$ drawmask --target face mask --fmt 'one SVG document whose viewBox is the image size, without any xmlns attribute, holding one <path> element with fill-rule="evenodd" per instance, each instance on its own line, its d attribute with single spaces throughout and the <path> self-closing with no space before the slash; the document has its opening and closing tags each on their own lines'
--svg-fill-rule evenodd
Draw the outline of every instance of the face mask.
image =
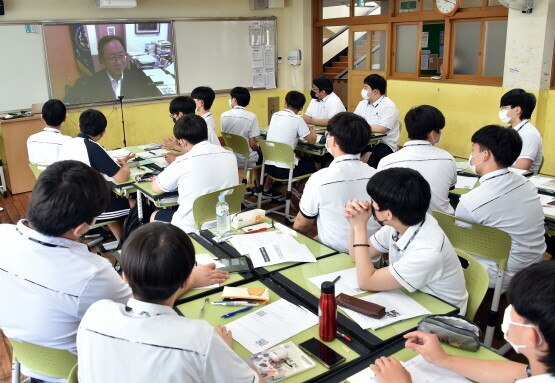
<svg viewBox="0 0 555 383">
<path fill-rule="evenodd" d="M 228 103 L 231 108 L 232 106 L 232 102 L 231 98 L 228 98 Z"/>
<path fill-rule="evenodd" d="M 440 134 L 442 133 L 439 133 L 439 137 L 437 141 L 432 137 L 432 139 L 434 142 L 434 146 L 438 145 L 441 140 L 442 135 Z"/>
<path fill-rule="evenodd" d="M 376 211 L 371 204 L 372 211 L 372 215 L 374 219 L 379 225 L 383 227 L 384 225 L 385 220 L 380 221 L 377 217 L 376 212 Z"/>
<path fill-rule="evenodd" d="M 366 89 L 362 89 L 361 94 L 361 95 L 364 100 L 368 100 L 369 99 L 369 95 L 367 90 Z"/>
<path fill-rule="evenodd" d="M 499 113 L 499 119 L 503 122 L 501 123 L 507 124 L 509 123 L 512 117 L 507 116 L 508 112 L 508 110 L 506 109 L 501 109 Z"/>
<path fill-rule="evenodd" d="M 326 139 L 325 146 L 325 148 L 329 154 L 333 156 L 332 148 L 331 148 L 327 146 L 328 139 L 329 135 Z"/>
<path fill-rule="evenodd" d="M 520 349 L 525 348 L 525 345 L 516 345 L 509 339 L 507 335 L 509 328 L 511 324 L 517 326 L 533 328 L 535 329 L 541 339 L 539 345 L 543 344 L 543 338 L 539 332 L 536 326 L 521 323 L 513 322 L 511 319 L 510 314 L 512 310 L 512 305 L 509 305 L 506 309 L 504 315 L 503 321 L 501 325 L 501 328 L 504 335 L 504 339 L 512 346 L 516 353 L 520 353 Z"/>
<path fill-rule="evenodd" d="M 472 158 L 481 154 L 485 152 L 480 152 L 473 156 L 474 155 L 470 154 L 468 162 L 470 166 L 469 169 L 471 171 L 475 173 L 477 173 L 476 168 L 476 166 L 484 162 L 484 160 L 483 160 L 478 163 L 473 165 L 471 164 Z"/>
<path fill-rule="evenodd" d="M 316 99 L 317 101 L 318 97 L 316 95 L 316 93 L 312 90 L 310 91 L 310 95 L 312 99 Z"/>
</svg>

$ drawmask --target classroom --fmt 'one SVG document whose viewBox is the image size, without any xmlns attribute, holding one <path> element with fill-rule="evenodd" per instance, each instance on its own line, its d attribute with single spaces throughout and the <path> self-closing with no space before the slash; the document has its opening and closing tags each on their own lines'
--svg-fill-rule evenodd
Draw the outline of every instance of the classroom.
<svg viewBox="0 0 555 383">
<path fill-rule="evenodd" d="M 555 366 L 541 357 L 552 352 L 552 303 L 540 314 L 534 305 L 553 300 L 555 237 L 555 120 L 555 0 L 233 0 L 42 0 L 0 0 L 0 33 L 24 28 L 36 52 L 9 43 L 9 35 L 0 36 L 6 46 L 0 71 L 14 71 L 0 82 L 0 137 L 0 288 L 5 289 L 0 300 L 0 382 L 153 381 L 313 382 L 528 381 L 555 382 Z M 30 112 L 31 104 L 40 104 L 59 98 L 67 108 L 56 132 L 69 137 L 55 162 L 30 164 L 25 141 L 46 126 L 40 111 Z M 34 304 L 58 291 L 72 318 L 50 334 L 46 318 L 34 318 Z M 157 72 L 163 80 L 134 93 L 120 84 L 133 74 L 123 68 L 117 89 L 109 69 L 122 63 Z M 46 254 L 93 254 L 68 266 L 58 259 L 55 273 L 26 272 Z M 65 190 L 46 181 L 63 171 L 85 190 L 82 197 L 62 203 Z M 290 165 L 262 159 L 275 152 L 273 140 L 292 147 L 295 183 L 288 185 Z M 260 26 L 266 51 L 266 83 L 257 85 L 254 42 Z M 66 36 L 81 33 L 89 37 L 88 57 L 60 50 Z M 540 154 L 522 158 L 527 144 L 519 131 L 526 125 L 536 132 Z M 235 114 L 257 126 L 245 134 L 221 128 Z M 96 76 L 106 67 L 116 96 L 103 96 Z M 124 36 L 127 46 L 113 57 L 102 57 L 105 45 L 119 43 L 108 35 Z M 203 225 L 217 217 L 225 193 L 227 230 Z M 435 154 L 451 164 L 443 181 L 443 203 L 436 200 L 441 171 Z M 326 107 L 330 93 L 341 107 L 327 117 L 308 114 Z M 77 291 L 77 280 L 93 269 L 103 277 Z M 243 134 L 249 159 L 239 156 L 231 138 Z M 412 151 L 427 161 L 425 166 L 399 165 Z M 397 110 L 391 126 L 377 116 L 391 104 Z M 98 165 L 91 155 L 99 149 L 116 163 Z M 40 224 L 68 214 L 77 216 L 65 225 Z M 41 335 L 27 336 L 18 323 L 32 322 Z M 103 174 L 110 189 L 89 184 L 92 175 Z M 52 364 L 25 359 L 33 352 L 56 359 Z M 63 168 L 61 160 L 79 160 L 90 167 Z M 162 253 L 168 270 L 161 270 L 149 254 Z M 280 137 L 282 126 L 297 126 L 290 140 Z M 20 299 L 31 304 L 8 314 L 6 309 Z M 130 318 L 150 317 L 140 333 Z M 12 263 L 8 252 L 26 253 L 26 261 Z M 193 152 L 215 158 L 192 165 Z M 98 243 L 85 236 L 104 224 Z M 447 345 L 437 343 L 436 331 L 449 332 Z M 206 107 L 205 86 L 216 93 L 211 106 Z M 27 280 L 50 291 L 38 293 L 23 284 Z M 458 313 L 467 315 L 463 322 L 444 322 Z M 109 372 L 113 362 L 134 368 Z M 166 358 L 163 374 L 157 370 L 156 358 Z M 172 178 L 178 172 L 196 175 L 188 180 Z M 63 274 L 76 283 L 64 291 Z M 333 314 L 325 313 L 326 298 L 332 301 Z M 272 178 L 259 176 L 261 163 Z M 349 186 L 325 186 L 339 180 Z M 378 145 L 389 145 L 383 158 Z M 431 152 L 417 152 L 424 143 Z M 198 358 L 179 355 L 188 350 Z M 53 210 L 45 215 L 40 204 Z M 65 206 L 54 212 L 57 201 Z M 486 203 L 488 212 L 477 213 Z"/>
</svg>

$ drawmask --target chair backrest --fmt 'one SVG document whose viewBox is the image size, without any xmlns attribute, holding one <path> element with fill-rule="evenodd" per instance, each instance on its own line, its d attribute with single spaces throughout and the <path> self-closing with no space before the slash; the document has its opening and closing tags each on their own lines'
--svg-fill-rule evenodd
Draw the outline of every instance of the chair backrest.
<svg viewBox="0 0 555 383">
<path fill-rule="evenodd" d="M 472 320 L 482 302 L 488 288 L 489 282 L 488 274 L 486 270 L 479 261 L 478 261 L 473 257 L 460 249 L 456 249 L 457 255 L 462 258 L 468 261 L 468 266 L 463 269 L 466 284 L 466 288 L 469 295 L 466 313 L 466 317 Z"/>
<path fill-rule="evenodd" d="M 476 255 L 494 261 L 501 270 L 507 270 L 507 263 L 511 247 L 511 236 L 502 230 L 467 221 L 457 217 L 434 210 L 433 214 L 442 229 L 448 237 L 454 248 L 459 249 L 467 253 Z M 462 223 L 464 226 L 458 225 L 456 222 Z"/>
<path fill-rule="evenodd" d="M 249 146 L 247 140 L 243 136 L 227 133 L 221 133 L 227 147 L 231 148 L 233 152 L 241 154 L 247 158 L 248 158 L 249 154 Z"/>
<path fill-rule="evenodd" d="M 294 167 L 295 156 L 292 148 L 287 144 L 272 141 L 268 141 L 260 140 L 259 145 L 263 155 L 264 161 L 274 161 L 284 163 L 288 165 L 292 170 Z"/>
<path fill-rule="evenodd" d="M 226 195 L 226 201 L 229 206 L 229 211 L 230 215 L 241 211 L 241 205 L 246 189 L 245 184 L 240 184 L 235 186 L 209 193 L 196 198 L 193 204 L 193 214 L 195 227 L 198 231 L 203 223 L 217 219 L 216 218 L 216 212 L 215 207 L 218 200 L 218 196 L 222 194 Z"/>
</svg>

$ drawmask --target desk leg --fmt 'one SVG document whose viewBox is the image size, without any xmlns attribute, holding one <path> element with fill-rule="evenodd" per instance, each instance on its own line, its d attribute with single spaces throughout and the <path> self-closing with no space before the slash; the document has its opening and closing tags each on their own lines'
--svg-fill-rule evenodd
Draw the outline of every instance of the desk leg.
<svg viewBox="0 0 555 383">
<path fill-rule="evenodd" d="M 142 202 L 143 204 L 142 197 L 142 193 L 138 188 L 137 190 L 137 203 L 138 215 L 139 225 L 142 225 L 143 223 L 143 209 Z"/>
</svg>

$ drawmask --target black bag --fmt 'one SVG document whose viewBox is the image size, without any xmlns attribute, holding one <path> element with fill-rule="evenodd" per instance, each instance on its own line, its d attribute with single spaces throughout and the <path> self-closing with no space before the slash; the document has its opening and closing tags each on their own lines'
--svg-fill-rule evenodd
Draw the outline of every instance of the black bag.
<svg viewBox="0 0 555 383">
<path fill-rule="evenodd" d="M 131 234 L 134 230 L 141 226 L 139 222 L 138 209 L 138 202 L 134 207 L 130 209 L 129 214 L 125 220 L 123 226 L 122 235 L 117 249 L 120 250 L 122 247 L 125 241 Z M 154 210 L 154 207 L 146 199 L 141 196 L 142 200 L 143 219 L 143 224 L 149 222 L 150 217 Z"/>
</svg>

